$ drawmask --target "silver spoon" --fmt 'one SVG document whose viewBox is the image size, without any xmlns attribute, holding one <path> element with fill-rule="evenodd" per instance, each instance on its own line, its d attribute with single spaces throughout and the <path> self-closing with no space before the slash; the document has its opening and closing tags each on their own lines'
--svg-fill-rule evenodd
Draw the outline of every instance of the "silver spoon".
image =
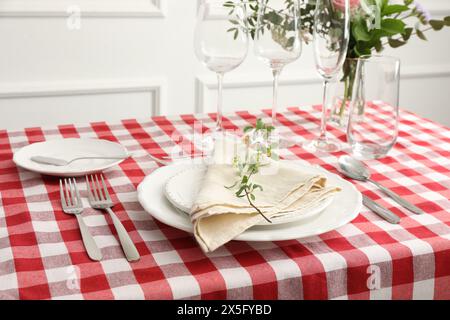
<svg viewBox="0 0 450 320">
<path fill-rule="evenodd" d="M 33 161 L 40 164 L 50 165 L 57 166 L 66 166 L 73 162 L 81 160 L 93 159 L 97 159 L 118 160 L 124 160 L 130 157 L 130 155 L 126 155 L 128 156 L 114 157 L 106 157 L 101 156 L 89 157 L 79 157 L 72 159 L 68 161 L 58 158 L 41 156 L 34 156 L 30 158 Z"/>
<path fill-rule="evenodd" d="M 367 167 L 364 163 L 349 156 L 343 156 L 339 158 L 339 171 L 348 177 L 355 180 L 371 182 L 373 184 L 383 191 L 386 194 L 399 204 L 416 214 L 421 214 L 425 213 L 424 211 L 406 200 L 394 192 L 375 181 L 370 179 L 370 173 Z"/>
</svg>

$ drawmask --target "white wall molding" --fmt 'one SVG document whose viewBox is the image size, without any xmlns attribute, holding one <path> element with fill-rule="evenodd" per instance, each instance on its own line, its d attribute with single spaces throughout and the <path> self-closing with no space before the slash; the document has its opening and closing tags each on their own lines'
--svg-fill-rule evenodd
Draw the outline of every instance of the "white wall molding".
<svg viewBox="0 0 450 320">
<path fill-rule="evenodd" d="M 0 0 L 0 16 L 11 17 L 69 17 L 68 9 L 74 6 L 78 7 L 81 11 L 81 17 L 153 17 L 157 18 L 166 16 L 166 0 L 126 0 L 116 1 L 100 0 L 94 1 L 90 0 Z"/>
<path fill-rule="evenodd" d="M 450 65 L 446 64 L 440 65 L 418 65 L 414 66 L 404 67 L 401 72 L 402 79 L 416 79 L 431 78 L 450 77 Z"/>
<path fill-rule="evenodd" d="M 255 73 L 241 76 L 230 75 L 229 77 L 226 77 L 223 86 L 224 90 L 241 88 L 245 93 L 245 89 L 258 88 L 263 88 L 270 91 L 273 85 L 272 78 L 265 75 Z M 447 78 L 450 77 L 450 65 L 420 65 L 407 67 L 403 68 L 401 74 L 403 79 L 426 79 L 443 77 Z M 207 112 L 204 107 L 207 92 L 217 90 L 217 79 L 212 75 L 198 75 L 196 79 L 195 112 L 201 113 Z M 309 85 L 314 84 L 319 85 L 323 82 L 314 71 L 304 72 L 300 76 L 286 75 L 280 76 L 279 86 L 294 86 Z"/>
<path fill-rule="evenodd" d="M 94 95 L 134 93 L 143 93 L 147 92 L 152 94 L 151 106 L 149 106 L 149 115 L 155 116 L 167 113 L 166 104 L 166 93 L 167 82 L 165 78 L 153 78 L 151 79 L 135 79 L 113 80 L 101 80 L 101 79 L 85 81 L 65 81 L 38 83 L 20 83 L 4 85 L 0 85 L 0 99 L 9 99 L 32 98 L 71 96 Z"/>
<path fill-rule="evenodd" d="M 422 0 L 421 2 L 425 8 L 429 11 L 434 18 L 441 18 L 445 16 L 449 16 L 450 14 L 450 1 L 446 0 Z"/>
<path fill-rule="evenodd" d="M 265 74 L 254 73 L 256 74 L 239 75 L 239 76 L 229 74 L 225 78 L 223 86 L 224 90 L 231 89 L 241 89 L 243 90 L 253 88 L 265 88 L 270 91 L 273 84 L 273 79 Z M 205 95 L 208 91 L 217 90 L 217 78 L 212 75 L 198 75 L 196 79 L 195 111 L 198 113 L 203 113 L 208 111 L 204 109 Z M 315 72 L 304 72 L 301 76 L 283 75 L 279 80 L 279 85 L 282 86 L 303 85 L 308 84 L 320 84 L 322 81 Z"/>
</svg>

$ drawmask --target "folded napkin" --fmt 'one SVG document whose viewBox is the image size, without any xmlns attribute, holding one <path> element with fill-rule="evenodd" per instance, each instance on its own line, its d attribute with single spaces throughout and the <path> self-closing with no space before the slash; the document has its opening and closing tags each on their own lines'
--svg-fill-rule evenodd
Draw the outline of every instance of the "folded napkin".
<svg viewBox="0 0 450 320">
<path fill-rule="evenodd" d="M 246 146 L 242 143 L 227 139 L 216 140 L 213 158 L 207 170 L 202 186 L 191 210 L 191 217 L 194 227 L 194 235 L 202 249 L 206 252 L 213 251 L 234 238 L 249 228 L 266 220 L 248 203 L 246 198 L 238 198 L 235 194 L 235 188 L 230 190 L 224 187 L 233 185 L 239 178 L 235 168 L 231 165 L 235 155 L 242 155 L 246 150 Z M 340 191 L 337 187 L 326 186 L 326 176 L 309 173 L 294 165 L 284 162 L 274 161 L 269 158 L 258 174 L 252 176 L 252 182 L 263 186 L 263 191 L 255 191 L 256 199 L 253 203 L 269 218 L 290 214 L 303 209 L 314 206 L 322 200 Z"/>
</svg>

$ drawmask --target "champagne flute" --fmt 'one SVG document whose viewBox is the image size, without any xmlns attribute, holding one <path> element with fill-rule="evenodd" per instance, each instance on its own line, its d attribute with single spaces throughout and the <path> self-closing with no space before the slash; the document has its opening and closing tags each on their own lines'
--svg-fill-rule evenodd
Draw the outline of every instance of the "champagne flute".
<svg viewBox="0 0 450 320">
<path fill-rule="evenodd" d="M 245 7 L 242 5 L 236 5 L 233 10 L 225 6 L 223 1 L 219 1 L 203 0 L 199 8 L 195 32 L 195 37 L 194 44 L 196 57 L 201 62 L 210 70 L 216 73 L 218 85 L 217 106 L 217 118 L 215 132 L 216 134 L 223 131 L 222 124 L 222 107 L 223 103 L 222 98 L 224 74 L 235 69 L 245 60 L 248 50 L 248 35 L 246 31 L 246 22 Z"/>
<path fill-rule="evenodd" d="M 272 125 L 274 126 L 276 120 L 278 99 L 278 79 L 283 69 L 286 65 L 295 61 L 300 57 L 302 49 L 302 43 L 300 35 L 301 26 L 300 15 L 300 0 L 291 0 L 292 5 L 288 5 L 287 0 L 260 0 L 259 5 L 254 50 L 255 55 L 271 69 L 273 76 L 273 98 L 271 116 Z"/>
<path fill-rule="evenodd" d="M 327 117 L 327 111 L 331 103 L 329 86 L 342 67 L 346 57 L 350 34 L 350 11 L 349 0 L 316 0 L 316 8 L 314 16 L 314 38 L 313 42 L 315 61 L 317 71 L 324 81 L 324 90 L 320 131 L 320 136 L 316 139 L 305 143 L 304 148 L 308 151 L 313 152 L 322 151 L 331 153 L 340 151 L 341 147 L 339 142 L 328 137 L 326 125 Z"/>
</svg>

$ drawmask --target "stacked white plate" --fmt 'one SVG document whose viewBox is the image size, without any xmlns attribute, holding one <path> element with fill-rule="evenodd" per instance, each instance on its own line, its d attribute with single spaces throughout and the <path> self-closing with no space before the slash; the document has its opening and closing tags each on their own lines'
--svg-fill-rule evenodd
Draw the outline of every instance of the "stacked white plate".
<svg viewBox="0 0 450 320">
<path fill-rule="evenodd" d="M 319 235 L 338 228 L 352 221 L 360 212 L 362 205 L 362 197 L 359 191 L 349 182 L 334 174 L 317 167 L 307 166 L 294 161 L 289 161 L 288 164 L 298 166 L 309 172 L 326 175 L 328 184 L 341 187 L 342 191 L 334 196 L 321 202 L 316 206 L 290 215 L 272 219 L 273 223 L 271 224 L 265 222 L 246 231 L 234 240 L 251 241 L 276 241 L 296 239 Z M 170 226 L 192 233 L 193 227 L 188 213 L 199 190 L 206 171 L 206 166 L 201 164 L 194 164 L 190 161 L 184 161 L 159 168 L 146 177 L 138 187 L 138 199 L 145 210 L 158 220 Z"/>
</svg>

